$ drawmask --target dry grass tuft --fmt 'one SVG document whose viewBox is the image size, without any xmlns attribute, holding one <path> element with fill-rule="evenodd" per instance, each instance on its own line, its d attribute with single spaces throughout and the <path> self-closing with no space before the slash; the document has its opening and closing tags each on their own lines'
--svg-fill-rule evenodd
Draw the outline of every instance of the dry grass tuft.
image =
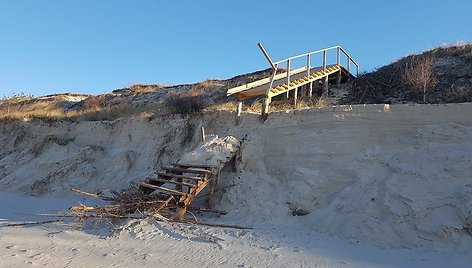
<svg viewBox="0 0 472 268">
<path fill-rule="evenodd" d="M 100 102 L 101 96 L 85 99 L 83 107 L 77 110 L 69 110 L 65 111 L 58 103 L 44 102 L 32 102 L 19 105 L 0 105 L 0 120 L 4 122 L 9 121 L 20 121 L 41 120 L 56 121 L 60 120 L 79 121 L 100 121 L 115 120 L 119 118 L 151 118 L 170 113 L 169 109 L 165 103 L 150 103 L 143 105 L 135 105 L 124 103 L 110 106 L 106 106 Z"/>
<path fill-rule="evenodd" d="M 324 108 L 330 106 L 326 99 L 322 96 L 319 97 L 307 98 L 302 98 L 298 99 L 296 107 L 294 104 L 292 99 L 288 100 L 276 100 L 271 102 L 270 107 L 270 112 L 280 111 L 284 111 L 297 109 L 316 108 Z M 243 106 L 243 111 L 248 112 L 261 113 L 262 107 L 262 99 L 257 99 L 249 106 Z M 234 104 L 234 110 L 236 110 L 236 104 Z"/>
</svg>

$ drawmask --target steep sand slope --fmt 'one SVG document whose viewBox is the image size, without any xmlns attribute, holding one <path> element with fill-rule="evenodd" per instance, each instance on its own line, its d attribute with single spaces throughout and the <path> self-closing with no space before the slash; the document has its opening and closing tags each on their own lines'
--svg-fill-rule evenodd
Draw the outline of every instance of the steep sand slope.
<svg viewBox="0 0 472 268">
<path fill-rule="evenodd" d="M 149 174 L 156 168 L 178 159 L 182 153 L 190 151 L 197 146 L 200 126 L 204 126 L 207 133 L 244 138 L 242 156 L 236 174 L 228 166 L 220 176 L 219 208 L 231 212 L 221 220 L 246 224 L 268 223 L 278 226 L 304 226 L 314 231 L 381 245 L 411 248 L 417 247 L 466 252 L 472 249 L 471 229 L 472 191 L 472 104 L 453 104 L 449 105 L 395 105 L 342 106 L 333 108 L 274 113 L 262 124 L 256 115 L 244 115 L 240 125 L 235 126 L 234 113 L 215 113 L 193 118 L 132 119 L 114 122 L 44 123 L 19 123 L 2 125 L 0 131 L 0 187 L 41 196 L 48 195 L 60 196 L 69 195 L 69 187 L 76 187 L 91 191 L 123 188 Z M 294 217 L 290 214 L 296 209 L 311 212 L 305 216 Z"/>
</svg>

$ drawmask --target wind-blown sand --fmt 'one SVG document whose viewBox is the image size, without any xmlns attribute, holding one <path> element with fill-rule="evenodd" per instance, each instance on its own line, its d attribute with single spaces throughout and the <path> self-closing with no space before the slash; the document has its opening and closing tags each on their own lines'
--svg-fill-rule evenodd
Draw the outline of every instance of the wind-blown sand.
<svg viewBox="0 0 472 268">
<path fill-rule="evenodd" d="M 0 256 L 7 266 L 16 265 L 21 266 L 30 261 L 34 264 L 52 266 L 113 266 L 178 265 L 212 266 L 311 267 L 318 265 L 326 267 L 433 266 L 464 266 L 471 261 L 472 239 L 472 104 L 451 104 L 445 105 L 362 105 L 272 113 L 263 124 L 256 115 L 244 115 L 240 126 L 235 126 L 234 114 L 222 113 L 207 114 L 200 118 L 133 119 L 114 122 L 44 123 L 16 123 L 1 125 L 0 136 L 0 186 L 4 191 L 17 192 L 22 196 L 33 194 L 43 201 L 58 197 L 77 203 L 81 198 L 69 192 L 71 187 L 92 191 L 123 188 L 194 149 L 198 144 L 200 126 L 205 126 L 206 132 L 223 137 L 230 135 L 242 139 L 242 160 L 237 165 L 236 174 L 229 165 L 220 174 L 218 208 L 229 212 L 226 216 L 202 220 L 250 226 L 255 230 L 232 230 L 202 227 L 173 227 L 152 222 L 131 222 L 106 235 L 97 228 L 74 230 L 56 223 L 42 226 L 0 228 Z M 3 193 L 6 201 L 2 202 L 0 217 L 6 222 L 20 220 L 11 215 L 20 212 L 7 203 L 25 198 Z M 310 213 L 305 216 L 291 216 L 295 208 Z"/>
</svg>

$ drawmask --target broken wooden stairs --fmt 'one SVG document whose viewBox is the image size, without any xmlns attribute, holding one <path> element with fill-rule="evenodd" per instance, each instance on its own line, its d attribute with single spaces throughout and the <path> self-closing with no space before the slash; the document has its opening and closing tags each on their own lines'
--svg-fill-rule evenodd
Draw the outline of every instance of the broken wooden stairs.
<svg viewBox="0 0 472 268">
<path fill-rule="evenodd" d="M 219 167 L 210 165 L 193 165 L 174 163 L 169 167 L 164 167 L 162 171 L 156 172 L 153 176 L 147 177 L 147 182 L 142 182 L 138 183 L 140 191 L 147 196 L 156 191 L 163 204 L 161 206 L 175 210 L 175 214 L 171 220 L 183 221 L 185 217 L 187 209 L 190 204 L 199 193 L 208 185 L 210 186 L 209 200 L 210 208 L 213 208 L 215 203 L 215 190 L 219 171 Z"/>
</svg>

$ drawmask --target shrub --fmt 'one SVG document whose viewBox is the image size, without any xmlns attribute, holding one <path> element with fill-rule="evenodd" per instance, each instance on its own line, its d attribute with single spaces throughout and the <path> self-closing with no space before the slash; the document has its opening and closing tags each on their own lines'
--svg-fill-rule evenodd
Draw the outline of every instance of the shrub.
<svg viewBox="0 0 472 268">
<path fill-rule="evenodd" d="M 83 100 L 83 109 L 86 110 L 99 110 L 104 102 L 105 100 L 105 95 L 99 95 L 97 96 L 91 96 Z"/>
<path fill-rule="evenodd" d="M 202 111 L 204 109 L 209 105 L 208 101 L 205 97 L 205 95 L 199 92 L 194 90 L 187 94 L 180 94 L 173 91 L 169 93 L 170 96 L 168 100 L 168 105 L 172 108 L 174 112 L 182 114 L 190 114 Z"/>
<path fill-rule="evenodd" d="M 406 64 L 403 76 L 403 79 L 409 84 L 410 84 L 415 92 L 423 95 L 423 102 L 426 103 L 426 92 L 431 89 L 437 84 L 437 80 L 434 74 L 434 67 L 435 59 L 433 55 L 427 55 L 426 54 L 419 56 L 413 55 Z"/>
</svg>

